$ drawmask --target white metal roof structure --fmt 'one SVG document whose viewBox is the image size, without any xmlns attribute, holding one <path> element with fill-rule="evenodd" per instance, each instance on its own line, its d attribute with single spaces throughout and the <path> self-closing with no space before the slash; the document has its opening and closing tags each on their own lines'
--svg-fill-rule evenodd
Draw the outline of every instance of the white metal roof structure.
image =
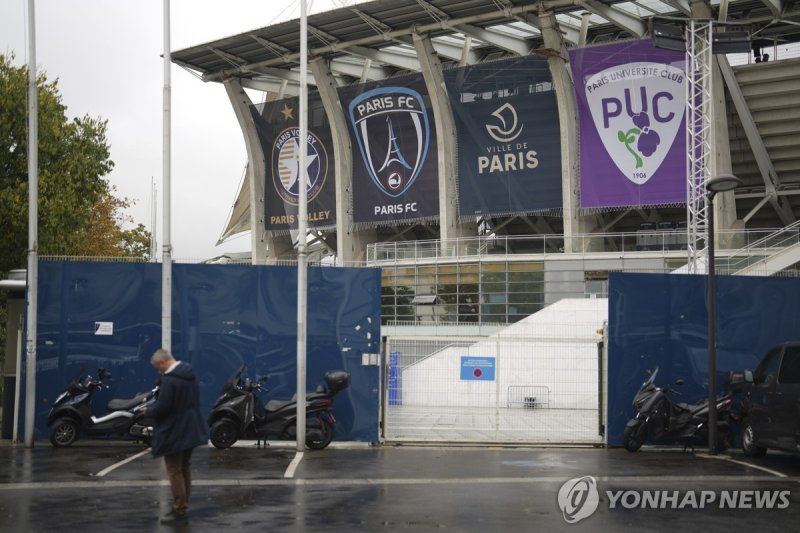
<svg viewBox="0 0 800 533">
<path fill-rule="evenodd" d="M 382 78 L 407 71 L 418 71 L 420 67 L 411 39 L 412 34 L 428 33 L 442 61 L 464 65 L 511 55 L 526 55 L 544 47 L 539 11 L 553 11 L 564 39 L 573 46 L 644 36 L 647 31 L 647 19 L 653 16 L 691 16 L 691 1 L 685 0 L 602 1 L 598 0 L 546 0 L 542 2 L 519 0 L 377 0 L 309 16 L 309 52 L 315 56 L 323 55 L 331 60 L 331 69 L 339 82 L 349 83 Z M 242 80 L 244 86 L 264 91 L 297 94 L 299 45 L 299 20 L 293 20 L 200 45 L 173 53 L 174 62 L 194 72 L 205 81 L 220 81 L 233 76 Z M 792 0 L 710 1 L 716 19 L 723 8 L 727 10 L 727 20 L 749 26 L 753 34 L 766 43 L 800 42 L 800 7 Z"/>
</svg>

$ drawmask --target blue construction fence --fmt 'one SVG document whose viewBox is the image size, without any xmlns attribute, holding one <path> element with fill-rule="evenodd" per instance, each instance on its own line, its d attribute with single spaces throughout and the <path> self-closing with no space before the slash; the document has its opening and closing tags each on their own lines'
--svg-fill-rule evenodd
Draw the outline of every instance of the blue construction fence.
<svg viewBox="0 0 800 533">
<path fill-rule="evenodd" d="M 101 367 L 111 371 L 110 390 L 95 392 L 94 411 L 104 415 L 106 403 L 113 398 L 127 398 L 151 388 L 158 376 L 148 360 L 161 343 L 161 303 L 162 269 L 161 264 L 40 261 L 39 272 L 35 438 L 47 438 L 46 419 L 52 403 L 73 377 L 94 374 Z M 199 377 L 203 415 L 208 414 L 220 392 L 221 386 L 244 363 L 251 378 L 267 373 L 270 377 L 263 399 L 289 399 L 296 391 L 297 317 L 297 271 L 295 267 L 239 265 L 175 264 L 172 268 L 172 351 L 177 359 L 191 362 Z M 308 272 L 307 389 L 314 390 L 328 370 L 344 370 L 351 373 L 351 385 L 334 398 L 335 438 L 341 440 L 377 442 L 379 427 L 379 368 L 361 355 L 380 352 L 380 270 L 375 268 L 309 267 Z"/>
<path fill-rule="evenodd" d="M 707 276 L 700 275 L 612 273 L 609 278 L 608 416 L 608 444 L 621 445 L 625 424 L 633 414 L 631 403 L 636 392 L 647 376 L 645 370 L 659 368 L 656 384 L 664 386 L 683 378 L 685 385 L 676 387 L 681 394 L 673 400 L 690 403 L 708 397 L 708 315 Z M 718 393 L 726 391 L 726 379 L 729 371 L 753 370 L 761 358 L 773 345 L 800 338 L 800 279 L 750 276 L 717 276 L 717 375 Z"/>
</svg>

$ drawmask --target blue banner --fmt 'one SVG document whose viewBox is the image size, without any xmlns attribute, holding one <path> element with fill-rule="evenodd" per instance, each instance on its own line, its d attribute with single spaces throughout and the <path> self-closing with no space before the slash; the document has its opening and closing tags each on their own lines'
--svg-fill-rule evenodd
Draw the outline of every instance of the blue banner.
<svg viewBox="0 0 800 533">
<path fill-rule="evenodd" d="M 79 263 L 42 261 L 39 265 L 38 321 L 35 438 L 47 438 L 47 416 L 52 402 L 72 378 L 95 374 L 100 366 L 112 372 L 109 390 L 97 391 L 93 402 L 96 414 L 106 414 L 105 404 L 112 398 L 129 398 L 152 387 L 157 375 L 148 360 L 161 340 L 161 267 L 153 263 Z M 269 391 L 260 399 L 289 399 L 296 392 L 297 272 L 295 267 L 240 265 L 177 264 L 173 266 L 172 347 L 177 358 L 191 363 L 199 379 L 201 412 L 207 417 L 225 382 L 244 363 L 250 376 L 270 374 Z M 351 373 L 351 384 L 335 397 L 333 406 L 336 440 L 378 441 L 379 366 L 362 364 L 364 355 L 380 351 L 380 271 L 376 268 L 309 268 L 307 387 L 312 390 L 322 383 L 326 371 L 343 370 Z M 106 323 L 105 334 L 96 334 L 95 323 Z"/>
<path fill-rule="evenodd" d="M 353 221 L 363 226 L 393 225 L 398 222 L 419 221 L 439 217 L 437 146 L 433 114 L 429 104 L 426 87 L 420 74 L 407 77 L 341 88 L 339 94 L 349 125 L 352 143 L 353 165 Z"/>
<path fill-rule="evenodd" d="M 559 210 L 562 206 L 561 153 L 559 116 L 547 61 L 537 57 L 524 57 L 449 70 L 445 76 L 456 126 L 458 143 L 459 216 L 532 214 Z"/>
<path fill-rule="evenodd" d="M 609 280 L 608 414 L 608 441 L 612 446 L 621 444 L 626 422 L 633 416 L 632 401 L 640 385 L 647 377 L 646 371 L 659 367 L 657 385 L 664 386 L 682 378 L 685 383 L 678 388 L 681 394 L 675 401 L 691 403 L 708 397 L 708 314 L 707 277 L 702 275 L 647 274 L 641 273 L 611 273 Z M 726 378 L 729 371 L 754 370 L 768 349 L 780 343 L 798 339 L 797 326 L 800 321 L 800 308 L 796 305 L 800 295 L 800 279 L 748 276 L 717 276 L 717 359 L 716 364 L 718 393 L 727 392 Z"/>
<path fill-rule="evenodd" d="M 309 111 L 306 169 L 300 169 L 299 116 L 299 99 L 295 97 L 267 103 L 257 106 L 251 106 L 251 111 L 265 156 L 266 176 L 264 185 L 265 205 L 265 226 L 268 231 L 285 233 L 298 227 L 299 179 L 302 171 L 307 174 L 308 226 L 319 229 L 333 229 L 336 225 L 336 209 L 333 161 L 333 146 L 329 124 L 324 108 L 318 93 L 310 93 L 308 99 Z"/>
</svg>

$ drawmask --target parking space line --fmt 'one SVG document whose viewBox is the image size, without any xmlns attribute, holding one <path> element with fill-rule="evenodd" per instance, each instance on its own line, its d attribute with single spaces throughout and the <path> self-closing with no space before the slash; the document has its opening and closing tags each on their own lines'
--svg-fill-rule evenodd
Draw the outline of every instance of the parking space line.
<svg viewBox="0 0 800 533">
<path fill-rule="evenodd" d="M 124 460 L 110 466 L 102 470 L 92 477 L 103 477 L 112 471 L 150 452 L 151 448 L 147 448 L 141 452 L 134 455 Z"/>
<path fill-rule="evenodd" d="M 736 460 L 726 455 L 712 455 L 701 453 L 694 454 L 698 457 L 709 459 L 717 459 L 726 461 L 763 471 L 775 476 L 782 478 L 788 478 L 788 475 L 782 473 L 768 468 L 756 465 L 742 461 Z"/>
<path fill-rule="evenodd" d="M 296 470 L 299 464 L 303 457 L 304 452 L 297 452 L 295 456 L 289 465 L 283 477 L 286 478 L 293 478 Z"/>
<path fill-rule="evenodd" d="M 338 479 L 320 478 L 298 478 L 290 479 L 282 478 L 260 479 L 193 479 L 193 486 L 215 487 L 282 486 L 366 486 L 389 485 L 456 485 L 549 484 L 562 485 L 568 476 L 546 477 L 478 477 L 434 478 L 342 478 Z M 800 483 L 800 477 L 786 477 L 778 479 L 765 476 L 701 476 L 602 476 L 595 476 L 598 481 L 623 484 L 648 483 L 686 483 L 704 482 L 721 484 L 732 483 L 740 486 L 743 482 L 765 484 L 795 482 Z M 19 490 L 46 490 L 92 488 L 98 489 L 166 486 L 170 483 L 165 480 L 102 480 L 92 481 L 36 482 L 4 483 L 0 485 L 0 492 Z"/>
</svg>

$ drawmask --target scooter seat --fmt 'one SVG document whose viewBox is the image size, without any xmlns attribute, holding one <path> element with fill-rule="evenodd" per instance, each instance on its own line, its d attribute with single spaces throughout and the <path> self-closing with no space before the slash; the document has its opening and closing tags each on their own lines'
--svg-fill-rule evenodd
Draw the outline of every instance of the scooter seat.
<svg viewBox="0 0 800 533">
<path fill-rule="evenodd" d="M 266 411 L 270 412 L 274 412 L 279 410 L 288 405 L 295 403 L 295 400 L 288 400 L 284 401 L 278 400 L 269 400 L 264 407 Z"/>
<path fill-rule="evenodd" d="M 706 406 L 706 402 L 702 401 L 694 404 L 680 403 L 675 403 L 674 405 L 681 409 L 689 412 L 693 412 L 698 411 L 702 409 Z"/>
<path fill-rule="evenodd" d="M 128 399 L 113 399 L 108 402 L 107 406 L 107 410 L 112 411 L 127 410 L 132 408 L 141 403 L 147 396 L 150 392 L 143 392 L 138 394 L 134 398 Z"/>
</svg>

